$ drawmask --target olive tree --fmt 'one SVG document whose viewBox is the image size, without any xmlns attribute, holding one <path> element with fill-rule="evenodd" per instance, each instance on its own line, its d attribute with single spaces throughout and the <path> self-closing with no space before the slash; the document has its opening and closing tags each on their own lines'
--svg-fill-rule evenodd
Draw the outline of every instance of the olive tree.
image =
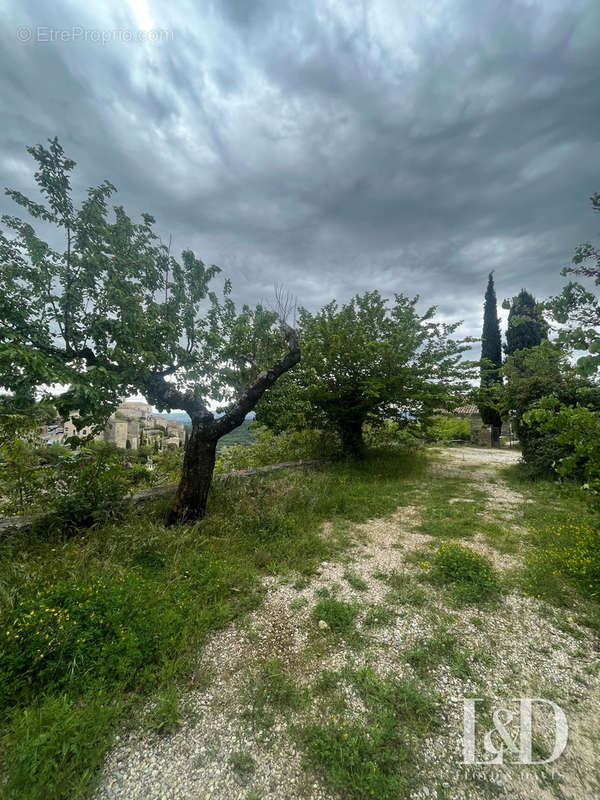
<svg viewBox="0 0 600 800">
<path fill-rule="evenodd" d="M 42 198 L 34 201 L 15 189 L 6 189 L 8 196 L 49 230 L 50 244 L 20 217 L 5 215 L 2 220 L 9 233 L 0 232 L 0 385 L 18 397 L 43 396 L 52 400 L 63 417 L 78 409 L 77 425 L 102 427 L 123 396 L 141 392 L 159 410 L 183 409 L 189 414 L 193 426 L 184 451 L 183 475 L 167 522 L 202 518 L 212 478 L 217 440 L 241 424 L 266 391 L 301 358 L 297 335 L 281 314 L 260 306 L 235 309 L 228 280 L 218 293 L 214 287 L 220 268 L 203 264 L 190 249 L 183 252 L 179 262 L 155 234 L 153 217 L 145 213 L 137 223 L 120 206 L 108 207 L 116 188 L 107 181 L 90 190 L 77 208 L 69 179 L 76 162 L 66 157 L 56 138 L 47 147 L 39 145 L 27 149 L 37 164 L 35 179 Z M 217 416 L 208 406 L 221 402 L 222 416 Z"/>
</svg>

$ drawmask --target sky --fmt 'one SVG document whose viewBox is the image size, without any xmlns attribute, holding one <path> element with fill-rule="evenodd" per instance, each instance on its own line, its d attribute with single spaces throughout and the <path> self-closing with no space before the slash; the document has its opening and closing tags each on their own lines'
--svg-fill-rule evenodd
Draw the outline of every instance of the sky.
<svg viewBox="0 0 600 800">
<path fill-rule="evenodd" d="M 320 0 L 122 1 L 76 3 L 5 0 L 0 11 L 1 184 L 27 192 L 33 188 L 33 161 L 24 148 L 56 135 L 77 166 L 73 184 L 78 195 L 107 178 L 119 188 L 116 198 L 134 216 L 146 210 L 157 219 L 157 230 L 175 253 L 190 247 L 204 262 L 217 264 L 232 278 L 235 298 L 243 302 L 271 301 L 275 285 L 282 285 L 313 312 L 334 297 L 341 303 L 366 290 L 421 296 L 424 307 L 437 304 L 443 320 L 464 319 L 463 334 L 481 334 L 483 296 L 489 271 L 494 270 L 499 303 L 525 287 L 541 298 L 555 293 L 563 282 L 559 270 L 571 259 L 575 246 L 600 234 L 588 197 L 600 188 L 600 2 L 596 0 L 419 0 L 356 2 Z M 16 212 L 8 198 L 1 196 L 0 213 Z"/>
</svg>

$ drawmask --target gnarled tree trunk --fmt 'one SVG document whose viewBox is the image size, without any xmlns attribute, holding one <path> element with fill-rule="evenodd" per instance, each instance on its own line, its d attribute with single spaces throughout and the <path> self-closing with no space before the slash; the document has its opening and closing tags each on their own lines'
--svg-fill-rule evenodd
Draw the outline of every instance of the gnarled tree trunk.
<svg viewBox="0 0 600 800">
<path fill-rule="evenodd" d="M 242 424 L 249 412 L 253 410 L 263 395 L 276 381 L 283 374 L 300 361 L 301 355 L 296 331 L 282 322 L 282 328 L 288 344 L 288 351 L 267 370 L 263 370 L 241 395 L 228 413 L 217 419 L 193 392 L 182 393 L 164 379 L 164 375 L 152 375 L 148 383 L 149 398 L 165 407 L 186 409 L 192 420 L 192 431 L 185 448 L 182 476 L 175 499 L 164 522 L 169 525 L 202 519 L 205 513 L 208 494 L 212 482 L 216 453 L 216 446 L 219 439 Z"/>
<path fill-rule="evenodd" d="M 175 498 L 166 518 L 167 525 L 199 519 L 203 517 L 205 513 L 208 494 L 212 481 L 216 455 L 216 447 L 218 439 L 212 431 L 210 425 L 193 423 L 192 431 L 185 448 L 182 474 Z"/>
</svg>

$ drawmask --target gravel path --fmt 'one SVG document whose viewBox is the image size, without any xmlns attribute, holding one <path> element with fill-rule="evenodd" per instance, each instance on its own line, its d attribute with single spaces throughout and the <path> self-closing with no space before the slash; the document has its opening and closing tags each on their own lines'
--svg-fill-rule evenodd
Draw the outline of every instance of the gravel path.
<svg viewBox="0 0 600 800">
<path fill-rule="evenodd" d="M 264 580 L 265 598 L 261 608 L 211 638 L 199 657 L 198 671 L 213 676 L 209 687 L 182 698 L 185 720 L 176 734 L 162 738 L 142 730 L 120 741 L 107 758 L 103 779 L 93 800 L 291 800 L 334 800 L 338 799 L 304 763 L 291 731 L 295 723 L 327 713 L 316 700 L 304 711 L 276 714 L 270 729 L 253 731 L 243 718 L 247 703 L 245 688 L 272 657 L 280 658 L 299 686 L 310 686 L 321 670 L 372 665 L 380 675 L 414 676 L 404 656 L 409 647 L 435 636 L 442 623 L 474 657 L 474 678 L 458 679 L 443 661 L 431 674 L 443 722 L 440 732 L 421 742 L 424 784 L 412 796 L 413 800 L 428 798 L 463 800 L 499 797 L 514 800 L 592 800 L 600 797 L 597 755 L 592 743 L 599 741 L 600 691 L 597 654 L 582 628 L 566 634 L 539 601 L 509 594 L 496 610 L 448 608 L 443 591 L 428 586 L 426 604 L 394 606 L 390 624 L 369 630 L 362 626 L 369 607 L 389 605 L 389 584 L 382 578 L 394 570 L 415 578 L 420 570 L 409 555 L 439 540 L 415 530 L 421 520 L 418 506 L 403 507 L 389 517 L 355 526 L 356 544 L 347 563 L 323 563 L 309 585 L 300 589 L 271 577 Z M 570 724 L 570 743 L 559 763 L 560 793 L 551 785 L 542 785 L 535 767 L 464 767 L 462 763 L 462 706 L 458 699 L 465 696 L 496 698 L 504 705 L 514 696 L 558 697 Z M 474 481 L 510 516 L 525 501 L 498 478 L 498 467 L 518 460 L 518 453 L 464 448 L 442 450 L 432 468 L 432 481 L 438 471 L 464 475 L 466 483 Z M 335 592 L 335 598 L 361 603 L 359 626 L 368 644 L 359 650 L 351 650 L 312 620 L 311 611 L 322 588 Z M 230 762 L 240 752 L 253 759 L 245 772 Z M 348 571 L 366 583 L 366 589 L 353 589 L 347 579 Z M 348 696 L 348 714 L 361 714 L 360 702 Z M 489 551 L 489 545 L 471 540 L 468 544 Z M 495 563 L 498 568 L 513 566 L 500 558 Z M 465 472 L 464 465 L 478 468 Z M 323 536 L 331 530 L 324 524 Z"/>
</svg>

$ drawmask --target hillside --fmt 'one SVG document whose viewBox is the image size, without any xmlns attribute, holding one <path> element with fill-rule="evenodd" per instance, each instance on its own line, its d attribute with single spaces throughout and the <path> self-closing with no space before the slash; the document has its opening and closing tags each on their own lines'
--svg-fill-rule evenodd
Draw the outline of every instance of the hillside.
<svg viewBox="0 0 600 800">
<path fill-rule="evenodd" d="M 249 426 L 254 422 L 254 414 L 252 414 L 236 429 L 219 440 L 217 450 L 221 450 L 223 447 L 240 444 L 243 445 L 251 444 L 255 441 L 255 437 Z M 156 415 L 167 419 L 184 423 L 187 429 L 191 429 L 191 420 L 187 413 L 183 412 L 173 412 L 169 413 L 160 413 Z"/>
</svg>

